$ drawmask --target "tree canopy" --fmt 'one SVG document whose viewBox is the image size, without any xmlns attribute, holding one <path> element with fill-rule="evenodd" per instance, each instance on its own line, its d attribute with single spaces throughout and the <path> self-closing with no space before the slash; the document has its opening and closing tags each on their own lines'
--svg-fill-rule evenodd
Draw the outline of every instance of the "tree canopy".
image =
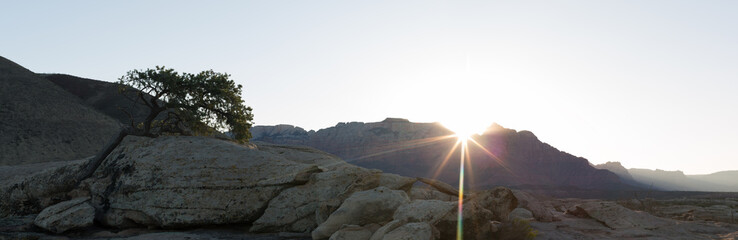
<svg viewBox="0 0 738 240">
<path fill-rule="evenodd" d="M 215 72 L 211 70 L 203 71 L 197 74 L 179 73 L 171 69 L 158 66 L 154 69 L 132 70 L 120 78 L 121 92 L 136 91 L 135 97 L 129 94 L 122 94 L 130 100 L 147 107 L 150 111 L 142 122 L 136 122 L 131 115 L 131 127 L 135 130 L 135 134 L 149 136 L 157 136 L 163 133 L 173 133 L 199 135 L 207 135 L 212 134 L 216 131 L 229 131 L 238 142 L 246 142 L 251 138 L 250 129 L 253 119 L 252 109 L 244 105 L 241 95 L 243 86 L 235 83 L 228 74 Z"/>
</svg>

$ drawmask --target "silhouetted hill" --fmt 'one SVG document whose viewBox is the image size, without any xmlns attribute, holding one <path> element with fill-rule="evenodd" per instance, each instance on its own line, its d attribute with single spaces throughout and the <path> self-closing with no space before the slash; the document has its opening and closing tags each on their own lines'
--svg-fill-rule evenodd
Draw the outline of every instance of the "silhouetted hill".
<svg viewBox="0 0 738 240">
<path fill-rule="evenodd" d="M 76 159 L 93 155 L 115 134 L 119 127 L 117 121 L 87 106 L 75 96 L 36 74 L 7 59 L 0 56 L 0 165 L 10 165 Z"/>
<path fill-rule="evenodd" d="M 380 169 L 384 171 L 409 176 L 433 177 L 452 184 L 458 183 L 460 153 L 458 148 L 450 153 L 457 140 L 453 137 L 451 132 L 438 123 L 413 123 L 403 119 L 388 119 L 382 122 L 370 123 L 353 122 L 349 123 L 340 123 L 334 127 L 308 132 L 301 128 L 288 125 L 268 126 L 257 126 L 252 128 L 253 140 L 275 143 L 310 146 L 336 155 L 352 163 L 363 167 Z M 483 188 L 494 185 L 517 186 L 547 186 L 551 187 L 570 186 L 587 189 L 593 188 L 604 189 L 632 189 L 633 187 L 622 182 L 619 177 L 610 171 L 597 169 L 591 166 L 586 159 L 566 153 L 538 140 L 534 134 L 528 131 L 517 131 L 493 125 L 485 133 L 474 138 L 485 150 L 470 142 L 469 155 L 472 161 L 465 167 L 466 183 L 475 188 Z M 443 164 L 448 155 L 449 159 Z"/>
<path fill-rule="evenodd" d="M 121 108 L 129 112 L 136 122 L 142 122 L 149 112 L 148 108 L 141 104 L 135 104 L 129 99 L 136 99 L 137 95 L 133 91 L 126 92 L 125 96 L 119 92 L 119 84 L 108 82 L 84 78 L 63 74 L 39 74 L 60 87 L 78 97 L 86 104 L 126 125 L 130 125 L 130 118 Z"/>
</svg>

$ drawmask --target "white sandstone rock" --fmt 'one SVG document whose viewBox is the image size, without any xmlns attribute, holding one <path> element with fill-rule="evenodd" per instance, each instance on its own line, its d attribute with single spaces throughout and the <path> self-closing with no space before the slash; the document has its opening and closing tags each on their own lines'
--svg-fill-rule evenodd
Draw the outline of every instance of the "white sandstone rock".
<svg viewBox="0 0 738 240">
<path fill-rule="evenodd" d="M 408 223 L 395 229 L 388 233 L 384 235 L 383 240 L 433 240 L 438 238 L 434 236 L 432 226 L 425 222 L 416 222 L 414 223 Z"/>
<path fill-rule="evenodd" d="M 355 193 L 345 200 L 337 210 L 330 215 L 328 219 L 317 227 L 312 233 L 313 239 L 321 239 L 328 238 L 344 224 L 350 224 L 361 225 L 384 222 L 392 220 L 392 216 L 396 209 L 401 205 L 409 202 L 409 199 L 404 191 L 394 190 L 384 187 L 379 187 L 374 189 Z"/>
<path fill-rule="evenodd" d="M 117 227 L 125 227 L 134 224 L 163 227 L 177 227 L 250 222 L 259 217 L 267 202 L 284 189 L 307 182 L 312 174 L 320 171 L 315 164 L 301 163 L 289 160 L 282 156 L 235 143 L 204 137 L 182 137 L 164 136 L 153 139 L 149 138 L 128 136 L 104 161 L 90 179 L 86 180 L 90 187 L 93 205 L 106 210 L 103 214 L 103 223 Z"/>
<path fill-rule="evenodd" d="M 63 202 L 57 204 L 46 208 L 35 218 L 34 223 L 35 225 L 52 232 L 57 233 L 61 233 L 71 229 L 92 226 L 95 215 L 95 210 L 88 202 L 89 198 L 78 198 Z"/>
</svg>

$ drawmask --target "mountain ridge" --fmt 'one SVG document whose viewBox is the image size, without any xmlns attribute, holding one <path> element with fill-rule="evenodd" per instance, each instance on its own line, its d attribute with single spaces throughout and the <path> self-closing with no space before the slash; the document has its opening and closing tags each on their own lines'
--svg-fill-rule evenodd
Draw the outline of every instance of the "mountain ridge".
<svg viewBox="0 0 738 240">
<path fill-rule="evenodd" d="M 383 121 L 370 123 L 354 122 L 343 122 L 331 127 L 314 131 L 307 131 L 299 127 L 284 124 L 275 126 L 256 126 L 252 128 L 253 140 L 280 144 L 303 145 L 316 148 L 336 155 L 356 165 L 409 176 L 434 177 L 453 184 L 458 182 L 459 159 L 460 153 L 458 149 L 451 151 L 456 142 L 452 132 L 438 123 L 413 123 L 404 119 L 388 118 Z M 618 189 L 630 189 L 634 187 L 624 183 L 612 172 L 593 168 L 587 160 L 559 150 L 541 141 L 531 131 L 519 131 L 504 128 L 497 124 L 492 124 L 484 133 L 473 137 L 484 149 L 470 143 L 469 154 L 471 160 L 465 170 L 470 173 L 465 182 L 474 187 L 482 188 L 494 185 L 514 186 L 531 185 L 566 186 L 585 188 Z M 453 156 L 443 164 L 445 156 Z"/>
</svg>

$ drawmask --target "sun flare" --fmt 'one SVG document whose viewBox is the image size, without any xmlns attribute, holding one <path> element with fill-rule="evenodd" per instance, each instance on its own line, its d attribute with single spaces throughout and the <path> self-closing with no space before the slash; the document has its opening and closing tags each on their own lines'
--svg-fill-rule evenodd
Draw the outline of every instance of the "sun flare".
<svg viewBox="0 0 738 240">
<path fill-rule="evenodd" d="M 483 127 L 479 127 L 475 124 L 468 123 L 462 122 L 443 122 L 442 125 L 448 129 L 453 132 L 457 139 L 462 140 L 466 140 L 470 139 L 474 135 L 483 133 Z"/>
</svg>

